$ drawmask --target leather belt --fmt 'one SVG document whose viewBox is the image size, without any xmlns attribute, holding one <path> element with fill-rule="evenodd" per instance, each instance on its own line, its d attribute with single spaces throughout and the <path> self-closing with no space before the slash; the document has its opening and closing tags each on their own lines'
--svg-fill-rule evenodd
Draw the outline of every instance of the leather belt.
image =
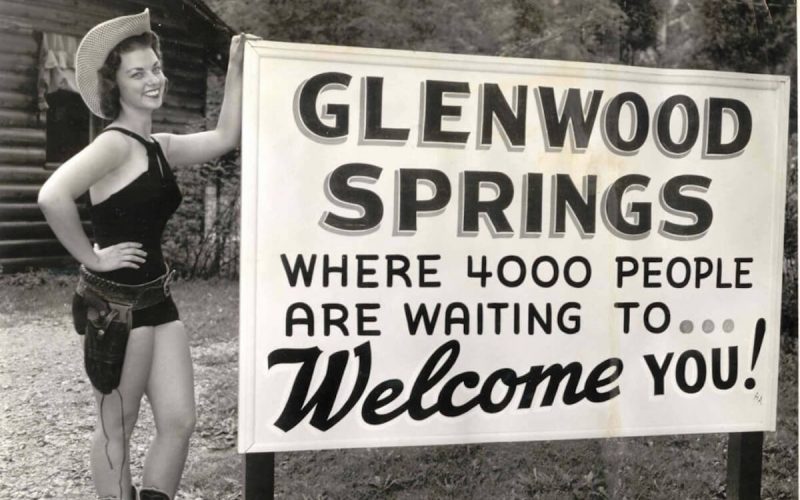
<svg viewBox="0 0 800 500">
<path fill-rule="evenodd" d="M 109 302 L 130 306 L 134 310 L 140 310 L 161 303 L 170 296 L 170 285 L 176 271 L 167 269 L 166 273 L 152 281 L 136 285 L 125 285 L 101 277 L 89 271 L 83 264 L 80 268 L 80 276 L 76 292 L 85 298 L 93 293 L 98 295 Z"/>
</svg>

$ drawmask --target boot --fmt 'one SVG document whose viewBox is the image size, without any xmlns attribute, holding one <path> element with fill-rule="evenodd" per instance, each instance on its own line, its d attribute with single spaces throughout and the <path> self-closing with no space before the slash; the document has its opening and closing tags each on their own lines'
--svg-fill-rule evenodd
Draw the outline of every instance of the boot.
<svg viewBox="0 0 800 500">
<path fill-rule="evenodd" d="M 150 488 L 143 488 L 139 493 L 139 500 L 170 500 L 169 496 L 165 493 L 156 489 Z"/>
</svg>

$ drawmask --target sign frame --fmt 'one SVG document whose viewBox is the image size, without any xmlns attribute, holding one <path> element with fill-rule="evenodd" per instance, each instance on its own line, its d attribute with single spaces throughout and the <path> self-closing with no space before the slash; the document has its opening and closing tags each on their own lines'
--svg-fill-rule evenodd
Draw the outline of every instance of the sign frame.
<svg viewBox="0 0 800 500">
<path fill-rule="evenodd" d="M 530 75 L 554 75 L 565 77 L 624 80 L 634 82 L 651 82 L 655 78 L 666 84 L 676 85 L 711 79 L 721 88 L 733 87 L 776 91 L 777 109 L 784 110 L 777 125 L 778 131 L 788 131 L 789 95 L 789 77 L 708 71 L 647 68 L 585 63 L 445 54 L 257 41 L 247 43 L 245 49 L 243 129 L 242 140 L 242 177 L 240 293 L 239 452 L 256 453 L 308 449 L 304 447 L 275 448 L 258 443 L 255 438 L 254 402 L 255 386 L 254 378 L 250 376 L 265 360 L 257 361 L 254 346 L 256 333 L 255 327 L 256 296 L 260 285 L 256 278 L 260 259 L 255 231 L 258 224 L 259 209 L 270 202 L 258 194 L 259 120 L 259 89 L 270 82 L 259 72 L 259 58 L 321 60 L 328 62 L 347 62 L 356 57 L 360 63 L 387 66 L 439 69 L 452 68 L 467 71 L 483 71 Z M 774 138 L 777 167 L 784 176 L 776 176 L 772 190 L 773 198 L 785 200 L 785 174 L 789 134 L 778 133 Z M 783 253 L 783 233 L 784 203 L 779 203 L 773 221 L 772 262 L 782 261 Z M 777 402 L 771 408 L 772 429 L 756 428 L 752 426 L 715 426 L 711 429 L 700 428 L 690 431 L 677 428 L 675 432 L 717 433 L 774 430 Z M 412 438 L 405 442 L 391 442 L 391 446 L 448 444 L 486 442 L 485 436 L 476 435 L 465 439 L 420 440 Z M 771 318 L 780 318 L 780 286 L 772 286 L 770 290 Z M 776 347 L 761 354 L 761 363 L 770 364 L 777 373 L 778 353 Z M 613 437 L 650 435 L 647 429 L 630 429 L 626 432 L 614 433 Z M 589 437 L 577 432 L 566 436 L 556 435 L 553 439 L 569 439 Z M 324 448 L 351 446 L 344 443 L 327 443 Z M 781 277 L 779 269 L 777 275 L 768 278 L 780 285 Z M 779 326 L 771 323 L 769 331 L 777 333 Z M 661 429 L 657 434 L 671 434 Z M 773 340 L 772 346 L 779 346 L 779 342 Z"/>
</svg>

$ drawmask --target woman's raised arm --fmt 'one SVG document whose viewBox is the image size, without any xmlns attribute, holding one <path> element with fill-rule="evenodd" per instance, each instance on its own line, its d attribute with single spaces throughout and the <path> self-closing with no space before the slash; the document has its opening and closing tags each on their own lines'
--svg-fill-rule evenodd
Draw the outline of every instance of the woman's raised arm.
<svg viewBox="0 0 800 500">
<path fill-rule="evenodd" d="M 216 128 L 212 130 L 190 134 L 153 134 L 161 142 L 168 160 L 172 165 L 182 165 L 202 163 L 218 157 L 234 149 L 239 145 L 241 132 L 242 90 L 242 73 L 245 41 L 259 38 L 252 35 L 241 34 L 232 37 L 223 100 Z"/>
</svg>

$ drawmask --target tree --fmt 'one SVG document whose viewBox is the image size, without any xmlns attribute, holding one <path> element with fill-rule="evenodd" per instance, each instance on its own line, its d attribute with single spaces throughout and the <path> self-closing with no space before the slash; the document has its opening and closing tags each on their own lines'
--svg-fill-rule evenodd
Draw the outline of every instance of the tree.
<svg viewBox="0 0 800 500">
<path fill-rule="evenodd" d="M 401 49 L 486 54 L 496 54 L 499 49 L 500 33 L 506 30 L 505 20 L 511 17 L 505 0 L 270 0 L 208 0 L 209 5 L 238 30 L 248 31 L 270 40 Z"/>
<path fill-rule="evenodd" d="M 796 65 L 796 9 L 795 2 L 786 0 L 768 2 L 751 0 L 733 2 L 728 0 L 707 0 L 700 5 L 705 31 L 701 36 L 699 49 L 696 55 L 698 63 L 714 69 L 756 73 L 789 74 L 792 65 Z"/>
<path fill-rule="evenodd" d="M 620 35 L 620 44 L 619 61 L 625 64 L 633 65 L 639 63 L 639 57 L 655 47 L 657 40 L 657 25 L 661 14 L 652 0 L 616 0 L 626 19 Z"/>
<path fill-rule="evenodd" d="M 514 22 L 511 32 L 501 50 L 502 55 L 568 60 L 600 62 L 618 62 L 620 35 L 628 18 L 615 0 L 556 0 L 546 6 L 527 0 L 514 0 L 512 4 L 514 8 Z"/>
<path fill-rule="evenodd" d="M 225 19 L 235 25 L 236 29 L 255 34 L 270 40 L 306 43 L 356 45 L 363 35 L 359 20 L 367 9 L 368 2 L 364 0 L 264 0 L 249 1 L 243 0 L 208 0 L 209 5 Z"/>
<path fill-rule="evenodd" d="M 496 54 L 499 49 L 500 33 L 507 27 L 503 26 L 504 18 L 510 17 L 510 11 L 503 5 L 507 2 L 495 0 L 401 0 L 373 0 L 370 4 L 361 21 L 367 35 L 362 39 L 363 45 L 376 47 L 415 50 L 479 54 Z"/>
</svg>

